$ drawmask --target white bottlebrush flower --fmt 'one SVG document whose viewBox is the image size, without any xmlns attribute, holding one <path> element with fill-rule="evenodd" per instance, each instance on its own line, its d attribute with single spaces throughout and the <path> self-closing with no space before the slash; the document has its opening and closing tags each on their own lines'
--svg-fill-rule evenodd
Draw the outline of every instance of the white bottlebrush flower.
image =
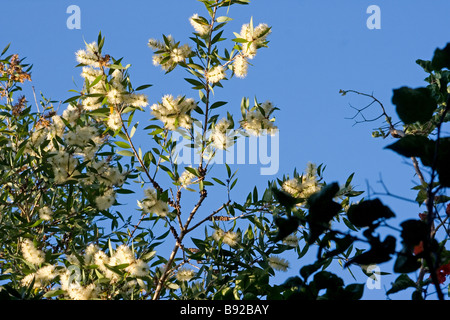
<svg viewBox="0 0 450 320">
<path fill-rule="evenodd" d="M 244 55 L 240 54 L 238 55 L 237 55 L 233 63 L 233 70 L 235 75 L 239 78 L 244 78 L 247 76 L 248 70 L 248 63 L 247 59 Z"/>
<path fill-rule="evenodd" d="M 122 126 L 121 114 L 116 111 L 113 112 L 113 113 L 109 115 L 107 123 L 108 127 L 115 131 L 121 128 Z"/>
<path fill-rule="evenodd" d="M 102 99 L 98 97 L 85 97 L 82 101 L 83 110 L 84 109 L 87 111 L 91 111 L 96 110 L 102 107 Z"/>
<path fill-rule="evenodd" d="M 149 213 L 153 213 L 161 217 L 166 217 L 169 211 L 167 203 L 161 200 L 157 199 L 157 195 L 156 190 L 152 189 L 153 188 L 149 188 L 144 191 L 145 197 L 142 201 L 137 201 L 138 205 L 144 212 Z"/>
<path fill-rule="evenodd" d="M 232 231 L 228 231 L 224 233 L 223 238 L 223 242 L 231 247 L 235 247 L 239 244 L 240 240 L 240 234 Z"/>
<path fill-rule="evenodd" d="M 270 27 L 266 24 L 260 23 L 256 28 L 252 28 L 250 24 L 244 24 L 241 29 L 239 37 L 248 41 L 248 43 L 242 44 L 242 54 L 249 59 L 253 59 L 257 52 L 257 50 L 265 45 L 267 41 L 266 38 L 271 33 Z"/>
<path fill-rule="evenodd" d="M 35 273 L 31 273 L 27 275 L 21 280 L 21 285 L 27 287 L 30 285 L 34 278 L 35 282 L 33 288 L 39 288 L 39 281 L 37 281 Z"/>
<path fill-rule="evenodd" d="M 33 288 L 43 288 L 49 284 L 51 280 L 53 280 L 57 275 L 55 272 L 55 266 L 51 265 L 47 265 L 39 269 L 34 273 L 29 274 L 21 280 L 21 285 L 24 286 L 29 286 L 33 280 L 34 278 L 34 283 Z"/>
<path fill-rule="evenodd" d="M 47 221 L 51 220 L 53 213 L 51 209 L 47 206 L 45 206 L 39 209 L 39 215 L 40 219 L 47 220 Z"/>
<path fill-rule="evenodd" d="M 153 56 L 153 64 L 156 66 L 160 65 L 162 69 L 166 71 L 170 71 L 175 68 L 178 63 L 183 62 L 192 54 L 192 49 L 186 44 L 181 46 L 177 45 L 171 34 L 166 37 L 167 42 L 161 42 L 155 39 L 150 39 L 148 42 L 148 46 L 156 52 Z"/>
<path fill-rule="evenodd" d="M 107 186 L 109 187 L 114 186 L 119 186 L 119 187 L 123 185 L 125 181 L 126 175 L 121 173 L 118 167 L 108 167 L 104 168 L 102 172 L 98 172 L 99 174 L 98 179 Z"/>
<path fill-rule="evenodd" d="M 214 67 L 205 74 L 207 75 L 205 75 L 210 83 L 216 83 L 225 78 L 226 76 L 225 69 L 220 65 L 215 67 Z"/>
<path fill-rule="evenodd" d="M 124 264 L 128 263 L 129 264 L 133 262 L 135 258 L 134 259 L 134 255 L 132 251 L 128 246 L 124 245 L 120 245 L 115 251 L 113 256 L 116 261 L 116 265 L 120 264 Z"/>
<path fill-rule="evenodd" d="M 196 177 L 194 174 L 187 170 L 185 170 L 181 175 L 178 180 L 179 183 L 185 188 L 192 183 L 192 179 L 193 181 Z"/>
<path fill-rule="evenodd" d="M 62 120 L 61 116 L 57 115 L 53 115 L 55 116 L 52 116 L 52 120 L 51 124 L 49 128 L 47 139 L 51 140 L 53 138 L 57 136 L 59 137 L 63 137 L 62 136 L 66 127 L 63 121 Z"/>
<path fill-rule="evenodd" d="M 197 33 L 201 36 L 207 35 L 210 31 L 210 26 L 211 25 L 198 22 L 199 19 L 200 21 L 198 14 L 194 14 L 189 20 L 192 26 Z"/>
<path fill-rule="evenodd" d="M 216 229 L 212 235 L 213 239 L 218 242 L 222 241 L 223 237 L 225 233 L 225 231 L 223 231 L 223 230 L 219 228 L 220 229 Z"/>
<path fill-rule="evenodd" d="M 186 98 L 179 95 L 176 99 L 171 95 L 166 95 L 162 98 L 162 102 L 155 104 L 151 106 L 152 114 L 158 119 L 163 122 L 166 128 L 170 130 L 174 130 L 179 127 L 190 129 L 192 125 L 192 120 L 190 116 L 190 112 L 197 106 L 196 102 L 191 98 Z"/>
<path fill-rule="evenodd" d="M 272 256 L 268 258 L 268 262 L 270 266 L 271 267 L 275 270 L 286 272 L 289 267 L 289 263 L 286 259 L 278 257 L 279 256 Z"/>
<path fill-rule="evenodd" d="M 103 74 L 102 70 L 93 68 L 93 67 L 86 66 L 82 68 L 82 71 L 81 75 L 82 77 L 90 82 L 93 82 L 95 79 Z"/>
<path fill-rule="evenodd" d="M 230 247 L 234 247 L 238 245 L 240 241 L 240 234 L 232 231 L 225 231 L 219 228 L 215 230 L 212 236 L 215 241 L 220 242 L 221 242 L 230 246 Z"/>
<path fill-rule="evenodd" d="M 113 105 L 117 105 L 122 103 L 125 101 L 121 92 L 115 88 L 113 88 L 109 90 L 106 96 L 108 100 L 109 103 Z"/>
<path fill-rule="evenodd" d="M 47 282 L 53 280 L 57 275 L 55 272 L 55 266 L 53 265 L 47 265 L 43 267 L 36 271 L 36 275 L 38 279 L 42 282 Z"/>
<path fill-rule="evenodd" d="M 78 283 L 72 283 L 67 290 L 67 293 L 70 298 L 74 300 L 88 300 L 96 298 L 98 294 L 98 289 L 96 285 L 97 284 L 92 283 L 86 286 L 83 286 Z"/>
<path fill-rule="evenodd" d="M 267 133 L 273 135 L 275 134 L 278 129 L 273 122 L 274 119 L 270 119 L 271 114 L 274 110 L 273 104 L 269 101 L 266 101 L 246 113 L 245 118 L 241 122 L 242 127 L 249 133 L 256 136 Z M 262 113 L 261 108 L 263 111 Z"/>
<path fill-rule="evenodd" d="M 94 244 L 90 244 L 86 249 L 84 255 L 84 261 L 85 265 L 89 265 L 94 264 L 94 258 L 96 253 L 100 250 L 98 246 Z"/>
<path fill-rule="evenodd" d="M 300 177 L 291 179 L 284 181 L 282 185 L 282 189 L 291 195 L 295 197 L 306 199 L 321 189 L 317 180 L 316 165 L 309 163 L 306 170 L 305 174 Z"/>
<path fill-rule="evenodd" d="M 179 269 L 176 275 L 177 280 L 180 281 L 188 281 L 192 279 L 195 275 L 195 271 L 191 269 L 184 268 L 180 268 L 182 269 Z"/>
<path fill-rule="evenodd" d="M 302 190 L 301 182 L 296 178 L 292 178 L 294 179 L 285 180 L 282 185 L 282 189 L 286 192 L 293 196 L 295 196 L 299 194 Z"/>
<path fill-rule="evenodd" d="M 87 44 L 85 50 L 80 49 L 75 53 L 76 57 L 76 60 L 81 64 L 87 65 L 93 67 L 99 68 L 101 67 L 100 62 L 101 57 L 98 51 L 98 47 L 97 43 L 93 42 L 94 43 Z"/>
<path fill-rule="evenodd" d="M 102 195 L 97 197 L 95 200 L 96 205 L 99 210 L 106 210 L 108 209 L 114 204 L 116 197 L 115 191 L 113 189 L 109 189 Z"/>
<path fill-rule="evenodd" d="M 32 240 L 28 239 L 25 239 L 22 241 L 21 248 L 24 259 L 30 263 L 35 265 L 39 265 L 43 263 L 45 261 L 45 257 L 44 253 L 36 248 Z"/>
<path fill-rule="evenodd" d="M 62 117 L 68 122 L 72 125 L 80 118 L 81 112 L 79 108 L 77 106 L 69 104 L 67 107 L 63 112 Z"/>
<path fill-rule="evenodd" d="M 129 94 L 125 96 L 125 99 L 124 103 L 135 107 L 146 107 L 148 104 L 148 97 L 144 94 Z"/>
<path fill-rule="evenodd" d="M 223 118 L 216 123 L 213 128 L 210 139 L 213 143 L 214 147 L 218 149 L 225 150 L 234 144 L 234 140 L 233 138 L 234 134 L 233 130 L 230 129 L 232 125 L 231 121 L 225 118 Z"/>
<path fill-rule="evenodd" d="M 125 270 L 130 273 L 130 276 L 135 277 L 144 277 L 149 275 L 149 267 L 147 263 L 140 259 L 135 259 L 137 260 L 133 260 L 130 264 Z"/>
<path fill-rule="evenodd" d="M 283 239 L 282 243 L 291 247 L 297 247 L 299 242 L 299 238 L 293 234 L 291 234 Z"/>
</svg>

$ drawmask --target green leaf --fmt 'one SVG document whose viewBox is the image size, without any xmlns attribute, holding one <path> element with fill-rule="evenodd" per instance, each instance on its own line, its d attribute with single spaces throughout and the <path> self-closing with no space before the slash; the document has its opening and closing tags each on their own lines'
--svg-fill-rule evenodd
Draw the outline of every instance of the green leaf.
<svg viewBox="0 0 450 320">
<path fill-rule="evenodd" d="M 403 87 L 393 90 L 392 104 L 396 105 L 396 111 L 400 119 L 406 124 L 411 124 L 416 122 L 425 123 L 431 119 L 437 106 L 435 99 L 432 96 L 430 89 L 422 87 L 414 89 L 407 87 Z"/>
<path fill-rule="evenodd" d="M 354 283 L 356 284 L 350 284 L 346 286 L 344 290 L 345 294 L 349 299 L 354 300 L 359 300 L 362 298 L 365 286 L 365 284 L 360 284 Z"/>
<path fill-rule="evenodd" d="M 200 81 L 195 79 L 189 78 L 184 78 L 185 81 L 186 79 L 186 81 L 194 86 L 193 89 L 201 89 L 205 88 L 205 84 L 204 84 Z"/>
<path fill-rule="evenodd" d="M 323 260 L 319 260 L 314 263 L 309 265 L 303 266 L 300 270 L 300 274 L 303 278 L 305 282 L 306 282 L 310 275 L 317 271 L 318 270 L 322 267 L 324 263 Z"/>
<path fill-rule="evenodd" d="M 70 98 L 69 98 L 63 102 L 63 104 L 75 101 L 81 97 L 82 96 L 74 96 Z"/>
<path fill-rule="evenodd" d="M 394 264 L 394 272 L 399 273 L 408 273 L 416 271 L 417 269 L 421 267 L 421 263 L 418 261 L 418 257 L 412 254 L 410 249 L 406 247 L 404 247 L 401 252 L 398 253 L 397 258 Z"/>
<path fill-rule="evenodd" d="M 136 193 L 132 190 L 126 189 L 121 188 L 123 189 L 118 189 L 117 188 L 116 193 L 121 194 L 131 194 Z"/>
<path fill-rule="evenodd" d="M 318 192 L 309 197 L 307 202 L 309 207 L 309 214 L 307 217 L 310 231 L 308 239 L 308 243 L 313 243 L 329 226 L 330 221 L 339 213 L 342 208 L 341 205 L 333 201 L 333 199 L 340 190 L 338 183 L 334 182 L 325 186 Z"/>
<path fill-rule="evenodd" d="M 123 141 L 114 141 L 114 143 L 118 146 L 122 148 L 128 149 L 131 148 L 129 144 Z"/>
<path fill-rule="evenodd" d="M 224 101 L 218 101 L 214 103 L 210 106 L 210 109 L 214 109 L 222 106 L 228 103 Z"/>
<path fill-rule="evenodd" d="M 224 22 L 228 22 L 233 20 L 232 18 L 225 16 L 221 16 L 217 18 L 216 21 L 220 23 Z"/>
<path fill-rule="evenodd" d="M 439 140 L 439 144 L 438 155 L 436 165 L 436 170 L 439 175 L 439 181 L 442 186 L 446 187 L 450 187 L 450 164 L 449 166 L 450 160 L 450 138 L 446 137 Z"/>
<path fill-rule="evenodd" d="M 11 44 L 10 42 L 3 50 L 1 54 L 0 55 L 1 56 L 6 53 L 9 48 Z"/>
<path fill-rule="evenodd" d="M 134 156 L 134 153 L 128 150 L 120 150 L 116 152 L 118 153 L 117 154 L 125 156 L 130 156 L 130 157 Z"/>
<path fill-rule="evenodd" d="M 434 53 L 434 55 L 432 59 L 431 64 L 434 70 L 438 71 L 444 68 L 450 69 L 450 43 L 447 43 L 446 47 L 443 49 L 437 48 Z"/>
<path fill-rule="evenodd" d="M 135 91 L 138 91 L 143 90 L 152 86 L 151 84 L 145 84 L 147 85 L 142 85 L 136 88 Z"/>
<path fill-rule="evenodd" d="M 274 197 L 277 201 L 289 211 L 298 203 L 302 201 L 301 200 L 294 197 L 282 190 L 280 190 L 276 188 L 272 188 L 271 190 Z"/>
<path fill-rule="evenodd" d="M 373 200 L 367 200 L 363 201 L 358 204 L 354 204 L 348 209 L 347 214 L 348 219 L 354 226 L 359 228 L 372 226 L 374 223 L 380 219 L 386 219 L 395 217 L 395 214 L 377 198 Z"/>
<path fill-rule="evenodd" d="M 417 245 L 419 245 L 421 241 L 425 241 L 430 231 L 426 223 L 420 220 L 412 219 L 402 222 L 400 225 L 402 228 L 401 236 L 404 244 L 409 248 L 412 249 Z"/>
<path fill-rule="evenodd" d="M 292 233 L 296 231 L 300 223 L 300 220 L 295 216 L 291 216 L 287 218 L 277 217 L 274 220 L 275 224 L 278 228 L 278 231 L 274 239 L 275 242 L 282 240 L 288 236 Z"/>
<path fill-rule="evenodd" d="M 391 255 L 395 253 L 396 239 L 395 237 L 388 235 L 382 243 L 376 238 L 371 240 L 371 248 L 363 253 L 357 255 L 349 260 L 345 265 L 347 267 L 351 264 L 367 265 L 374 264 L 378 264 L 389 261 L 391 259 Z"/>
<path fill-rule="evenodd" d="M 411 287 L 416 288 L 416 284 L 407 274 L 403 274 L 398 277 L 397 278 L 393 284 L 392 282 L 392 287 L 386 293 L 387 295 L 399 292 L 400 291 L 404 290 Z"/>
<path fill-rule="evenodd" d="M 48 298 L 49 298 L 61 295 L 65 293 L 65 291 L 63 290 L 59 289 L 57 290 L 53 290 L 46 292 L 43 296 L 43 297 Z"/>
<path fill-rule="evenodd" d="M 399 154 L 405 157 L 416 157 L 421 158 L 424 165 L 431 165 L 432 154 L 434 150 L 434 142 L 430 140 L 425 136 L 413 135 L 406 135 L 394 143 L 384 148 L 390 149 Z"/>
<path fill-rule="evenodd" d="M 416 63 L 423 68 L 425 72 L 430 73 L 432 72 L 432 66 L 431 61 L 423 60 L 420 59 L 416 60 Z"/>
<path fill-rule="evenodd" d="M 226 186 L 226 184 L 220 180 L 216 178 L 213 177 L 212 179 L 216 182 L 220 184 L 221 185 Z"/>
</svg>

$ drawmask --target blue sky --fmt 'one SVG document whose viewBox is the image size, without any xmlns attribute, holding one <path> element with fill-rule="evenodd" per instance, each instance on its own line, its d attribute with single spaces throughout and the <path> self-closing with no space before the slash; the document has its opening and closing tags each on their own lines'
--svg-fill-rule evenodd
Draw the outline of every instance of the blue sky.
<svg viewBox="0 0 450 320">
<path fill-rule="evenodd" d="M 371 102 L 352 95 L 341 96 L 338 89 L 351 89 L 374 94 L 386 107 L 389 114 L 396 119 L 395 110 L 391 103 L 392 90 L 405 85 L 413 87 L 424 86 L 426 74 L 414 63 L 416 59 L 430 59 L 436 47 L 444 47 L 449 40 L 450 21 L 448 17 L 450 2 L 443 0 L 355 1 L 254 0 L 249 6 L 233 6 L 228 13 L 233 19 L 223 35 L 229 38 L 253 17 L 254 23 L 264 22 L 273 27 L 268 49 L 260 49 L 245 80 L 235 78 L 224 83 L 225 89 L 216 91 L 214 99 L 230 101 L 227 110 L 238 118 L 240 114 L 239 104 L 242 97 L 257 97 L 260 101 L 271 100 L 281 110 L 276 113 L 276 122 L 280 130 L 280 168 L 276 176 L 260 176 L 258 165 L 239 166 L 241 176 L 235 197 L 237 202 L 241 193 L 246 195 L 256 184 L 261 191 L 269 180 L 291 173 L 295 167 L 301 172 L 309 161 L 326 164 L 325 178 L 328 182 L 337 181 L 343 184 L 350 173 L 355 172 L 354 183 L 358 189 L 366 191 L 366 181 L 378 191 L 383 191 L 378 182 L 380 174 L 391 192 L 405 197 L 414 198 L 414 193 L 410 189 L 417 182 L 412 169 L 402 158 L 383 148 L 393 140 L 372 139 L 371 133 L 381 122 L 354 125 L 348 118 L 355 114 L 348 104 L 359 107 Z M 99 30 L 107 39 L 103 50 L 116 58 L 124 57 L 124 64 L 131 63 L 131 78 L 134 86 L 149 83 L 154 85 L 145 91 L 151 103 L 157 102 L 165 93 L 182 94 L 196 98 L 198 94 L 183 79 L 187 74 L 178 69 L 166 76 L 151 63 L 152 52 L 147 46 L 148 38 L 161 38 L 162 34 L 171 34 L 182 43 L 187 42 L 192 30 L 188 20 L 193 13 L 206 14 L 201 3 L 194 0 L 139 1 L 54 1 L 23 1 L 1 2 L 3 25 L 9 28 L 0 37 L 0 48 L 11 42 L 11 52 L 16 52 L 33 64 L 33 84 L 37 92 L 42 91 L 46 97 L 63 101 L 72 95 L 67 90 L 81 87 L 80 69 L 75 69 L 76 62 L 74 52 L 84 47 L 83 41 L 96 41 Z M 407 218 L 416 218 L 421 209 L 414 205 L 391 198 L 382 198 L 398 216 L 397 223 Z M 81 30 L 70 30 L 65 26 L 68 15 L 65 10 L 72 3 L 81 8 Z M 378 5 L 381 10 L 381 30 L 369 30 L 365 24 L 370 15 L 365 12 L 369 5 Z M 366 292 L 365 298 L 385 298 L 384 289 Z M 382 285 L 388 289 L 395 276 L 382 278 Z M 301 265 L 293 260 L 291 271 L 295 275 Z M 392 267 L 381 265 L 382 271 L 391 272 Z"/>
</svg>

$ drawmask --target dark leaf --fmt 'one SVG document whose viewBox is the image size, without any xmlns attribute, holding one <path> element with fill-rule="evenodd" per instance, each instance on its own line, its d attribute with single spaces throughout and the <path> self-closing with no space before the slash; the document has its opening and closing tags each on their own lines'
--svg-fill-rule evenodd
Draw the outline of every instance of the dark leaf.
<svg viewBox="0 0 450 320">
<path fill-rule="evenodd" d="M 394 283 L 392 283 L 392 287 L 386 293 L 387 295 L 401 291 L 411 287 L 416 287 L 416 283 L 407 275 L 406 274 L 402 274 L 396 279 Z"/>
<path fill-rule="evenodd" d="M 434 53 L 434 55 L 431 62 L 432 68 L 437 71 L 442 69 L 445 68 L 450 69 L 450 43 L 447 43 L 446 47 L 443 49 L 437 48 Z"/>
<path fill-rule="evenodd" d="M 412 249 L 422 241 L 424 241 L 429 233 L 428 227 L 426 223 L 420 220 L 410 219 L 412 220 L 407 220 L 401 223 L 402 230 L 401 235 L 404 245 L 411 249 Z"/>
<path fill-rule="evenodd" d="M 434 149 L 434 143 L 425 136 L 412 135 L 408 135 L 403 137 L 394 143 L 386 147 L 386 149 L 390 149 L 399 154 L 406 157 L 417 157 L 421 158 L 424 164 L 429 163 L 430 155 L 430 151 Z"/>
<path fill-rule="evenodd" d="M 400 119 L 406 124 L 411 124 L 417 122 L 424 123 L 430 120 L 437 106 L 435 100 L 432 96 L 431 91 L 427 88 L 422 87 L 414 89 L 407 87 L 403 87 L 393 90 L 392 104 L 396 105 L 396 111 Z"/>
<path fill-rule="evenodd" d="M 276 188 L 272 188 L 272 193 L 277 201 L 289 211 L 298 203 L 302 200 L 300 200 L 292 196 L 286 192 L 278 189 Z"/>
<path fill-rule="evenodd" d="M 292 233 L 296 231 L 300 223 L 300 221 L 297 217 L 293 216 L 292 216 L 288 218 L 283 218 L 279 217 L 275 218 L 275 221 L 274 221 L 278 228 L 278 232 L 274 239 L 275 242 L 283 239 Z"/>
<path fill-rule="evenodd" d="M 352 264 L 366 265 L 382 263 L 391 260 L 391 255 L 395 253 L 395 249 L 396 239 L 392 236 L 387 236 L 383 242 L 378 241 L 374 241 L 373 238 L 371 242 L 371 247 L 369 250 L 357 255 L 348 261 L 345 266 Z"/>
<path fill-rule="evenodd" d="M 421 264 L 418 260 L 418 258 L 412 254 L 410 249 L 406 247 L 405 246 L 399 254 L 398 252 L 398 255 L 394 265 L 394 272 L 399 273 L 408 273 L 413 272 L 420 268 Z"/>
<path fill-rule="evenodd" d="M 395 217 L 395 214 L 377 198 L 373 200 L 367 200 L 363 201 L 358 204 L 352 205 L 348 210 L 347 215 L 349 220 L 354 226 L 359 228 L 372 226 L 377 220 L 382 219 L 386 219 Z"/>
<path fill-rule="evenodd" d="M 333 200 L 340 188 L 336 182 L 323 187 L 321 191 L 313 195 L 308 199 L 309 211 L 309 215 L 307 216 L 310 232 L 308 239 L 308 243 L 313 243 L 324 231 L 328 229 L 330 221 L 339 213 L 342 208 L 341 205 L 333 201 Z"/>
</svg>

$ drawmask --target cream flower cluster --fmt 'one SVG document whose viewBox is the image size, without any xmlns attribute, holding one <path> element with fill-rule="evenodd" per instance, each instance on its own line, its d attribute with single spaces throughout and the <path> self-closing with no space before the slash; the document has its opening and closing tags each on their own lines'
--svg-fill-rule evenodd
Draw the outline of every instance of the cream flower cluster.
<svg viewBox="0 0 450 320">
<path fill-rule="evenodd" d="M 233 145 L 234 141 L 233 137 L 234 135 L 234 130 L 231 129 L 232 123 L 228 119 L 224 118 L 216 123 L 212 130 L 211 136 L 210 138 L 213 143 L 214 147 L 218 149 L 225 150 L 229 147 Z"/>
<path fill-rule="evenodd" d="M 225 231 L 219 228 L 215 230 L 212 236 L 214 240 L 218 242 L 222 242 L 230 246 L 231 247 L 236 247 L 240 242 L 240 234 L 236 232 L 230 231 Z"/>
<path fill-rule="evenodd" d="M 100 271 L 102 272 L 104 276 L 114 282 L 118 281 L 120 277 L 117 273 L 107 268 L 106 265 L 112 266 L 116 266 L 124 264 L 128 264 L 129 265 L 123 269 L 132 277 L 144 277 L 149 275 L 149 268 L 148 264 L 144 261 L 140 259 L 136 259 L 134 254 L 130 248 L 125 245 L 121 245 L 109 256 L 104 252 L 95 247 L 90 250 L 89 254 L 92 258 L 94 264 L 98 266 Z"/>
<path fill-rule="evenodd" d="M 180 281 L 190 281 L 195 275 L 195 271 L 191 269 L 186 268 L 183 268 L 179 269 L 176 275 L 177 280 Z"/>
<path fill-rule="evenodd" d="M 95 67 L 100 68 L 102 64 L 101 63 L 102 59 L 101 54 L 100 55 L 98 44 L 95 42 L 91 42 L 93 43 L 86 44 L 86 48 L 85 50 L 81 49 L 76 52 L 75 55 L 76 55 L 76 59 L 80 64 L 89 65 Z"/>
<path fill-rule="evenodd" d="M 27 275 L 21 280 L 21 285 L 24 286 L 29 286 L 34 279 L 34 283 L 33 288 L 42 288 L 50 284 L 53 279 L 58 275 L 55 271 L 55 267 L 52 265 L 47 265 L 39 269 L 35 272 Z"/>
<path fill-rule="evenodd" d="M 34 244 L 32 240 L 28 239 L 23 239 L 22 243 L 21 244 L 21 248 L 22 254 L 25 260 L 34 265 L 39 265 L 45 262 L 45 255 L 42 251 L 37 249 Z"/>
<path fill-rule="evenodd" d="M 39 209 L 39 215 L 40 219 L 46 220 L 48 221 L 52 219 L 53 213 L 53 212 L 50 207 L 46 206 L 45 206 Z"/>
<path fill-rule="evenodd" d="M 271 28 L 267 24 L 261 23 L 257 27 L 253 28 L 252 23 L 248 24 L 244 24 L 241 29 L 241 31 L 238 37 L 247 41 L 247 43 L 243 44 L 242 53 L 246 58 L 253 59 L 255 56 L 259 48 L 266 46 L 267 40 L 267 36 L 271 33 Z"/>
<path fill-rule="evenodd" d="M 245 24 L 242 26 L 240 34 L 234 34 L 239 38 L 244 40 L 248 42 L 241 44 L 242 49 L 240 53 L 235 56 L 232 66 L 233 71 L 236 76 L 240 78 L 245 78 L 248 72 L 248 59 L 253 59 L 256 55 L 258 49 L 267 45 L 267 37 L 271 32 L 271 28 L 266 24 L 260 24 L 254 29 L 251 22 L 250 24 Z"/>
<path fill-rule="evenodd" d="M 149 39 L 148 46 L 154 51 L 153 60 L 153 64 L 156 66 L 160 66 L 163 70 L 168 72 L 174 69 L 178 63 L 183 62 L 189 57 L 191 56 L 192 52 L 191 48 L 187 44 L 180 46 L 175 41 L 171 35 L 167 35 L 164 42 L 154 39 Z"/>
<path fill-rule="evenodd" d="M 139 207 L 146 213 L 153 213 L 160 217 L 166 217 L 169 211 L 167 202 L 158 199 L 156 190 L 152 189 L 153 188 L 149 188 L 145 190 L 144 189 L 145 198 L 141 201 L 137 201 Z"/>
<path fill-rule="evenodd" d="M 234 74 L 239 78 L 244 78 L 247 76 L 248 72 L 248 64 L 249 64 L 246 57 L 242 54 L 239 54 L 235 57 L 234 61 L 232 65 Z"/>
<path fill-rule="evenodd" d="M 56 184 L 62 184 L 70 180 L 74 179 L 81 174 L 77 167 L 79 163 L 78 159 L 74 155 L 63 150 L 60 150 L 52 153 L 53 156 L 47 161 L 52 165 L 54 175 L 54 180 Z"/>
<path fill-rule="evenodd" d="M 187 170 L 185 170 L 181 175 L 178 180 L 182 187 L 187 188 L 187 186 L 189 186 L 196 177 L 193 173 Z"/>
<path fill-rule="evenodd" d="M 201 36 L 203 36 L 208 35 L 211 29 L 210 24 L 209 24 L 201 19 L 200 19 L 198 14 L 197 13 L 192 16 L 191 16 L 189 20 L 192 26 L 196 32 L 197 33 Z"/>
<path fill-rule="evenodd" d="M 279 256 L 272 256 L 268 258 L 268 262 L 269 266 L 273 268 L 275 270 L 282 271 L 286 272 L 289 267 L 289 261 L 286 260 L 286 259 L 278 257 Z"/>
<path fill-rule="evenodd" d="M 116 284 L 121 278 L 121 276 L 106 266 L 113 267 L 121 265 L 127 265 L 123 270 L 127 273 L 127 277 L 135 278 L 144 277 L 149 275 L 149 267 L 147 263 L 141 259 L 136 258 L 132 250 L 127 245 L 121 245 L 108 255 L 104 251 L 100 250 L 98 246 L 91 244 L 86 249 L 81 262 L 76 255 L 71 255 L 66 258 L 72 266 L 76 266 L 81 273 L 81 268 L 95 265 L 98 271 L 112 284 Z M 59 275 L 60 278 L 61 288 L 70 299 L 77 300 L 87 300 L 97 298 L 101 290 L 99 282 L 82 285 L 79 278 L 73 274 L 73 269 L 69 266 L 68 268 L 64 268 L 53 276 Z M 134 280 L 128 280 L 123 286 L 127 292 L 138 283 Z"/>
<path fill-rule="evenodd" d="M 98 196 L 95 200 L 96 207 L 100 210 L 106 210 L 110 208 L 115 202 L 116 198 L 116 194 L 114 190 L 111 188 L 105 191 L 102 195 Z"/>
<path fill-rule="evenodd" d="M 112 72 L 109 82 L 102 67 L 106 66 L 105 59 L 98 51 L 98 45 L 94 42 L 86 46 L 86 50 L 79 50 L 76 54 L 77 61 L 86 65 L 82 69 L 81 76 L 91 84 L 100 77 L 104 77 L 94 85 L 88 87 L 88 94 L 94 94 L 100 96 L 88 96 L 83 98 L 82 103 L 83 108 L 87 111 L 92 111 L 101 108 L 103 104 L 103 97 L 106 97 L 109 104 L 115 106 L 125 106 L 144 107 L 148 105 L 148 99 L 146 95 L 128 92 L 125 83 L 124 74 L 122 70 L 116 69 Z M 121 122 L 120 115 L 117 111 L 110 113 L 107 124 L 111 129 L 116 130 L 121 127 Z"/>
<path fill-rule="evenodd" d="M 163 122 L 165 127 L 170 130 L 174 130 L 180 127 L 187 129 L 190 129 L 192 125 L 192 119 L 190 115 L 191 111 L 196 108 L 197 105 L 193 98 L 186 98 L 179 95 L 176 99 L 171 95 L 166 95 L 162 98 L 162 102 L 151 105 L 152 114 L 158 119 Z"/>
<path fill-rule="evenodd" d="M 212 68 L 207 72 L 205 76 L 208 80 L 209 83 L 216 83 L 224 79 L 226 76 L 225 70 L 223 66 L 219 65 Z"/>
<path fill-rule="evenodd" d="M 293 196 L 298 198 L 307 199 L 313 194 L 320 190 L 320 186 L 317 180 L 316 168 L 315 165 L 310 163 L 307 167 L 305 174 L 300 177 L 287 180 L 283 182 L 282 187 L 283 190 Z"/>
<path fill-rule="evenodd" d="M 248 132 L 253 135 L 257 136 L 266 133 L 273 135 L 277 132 L 277 128 L 274 124 L 274 118 L 270 119 L 270 116 L 273 112 L 275 110 L 273 105 L 270 101 L 266 101 L 258 106 L 253 107 L 252 109 L 247 111 L 245 117 L 241 122 L 241 126 Z"/>
</svg>

